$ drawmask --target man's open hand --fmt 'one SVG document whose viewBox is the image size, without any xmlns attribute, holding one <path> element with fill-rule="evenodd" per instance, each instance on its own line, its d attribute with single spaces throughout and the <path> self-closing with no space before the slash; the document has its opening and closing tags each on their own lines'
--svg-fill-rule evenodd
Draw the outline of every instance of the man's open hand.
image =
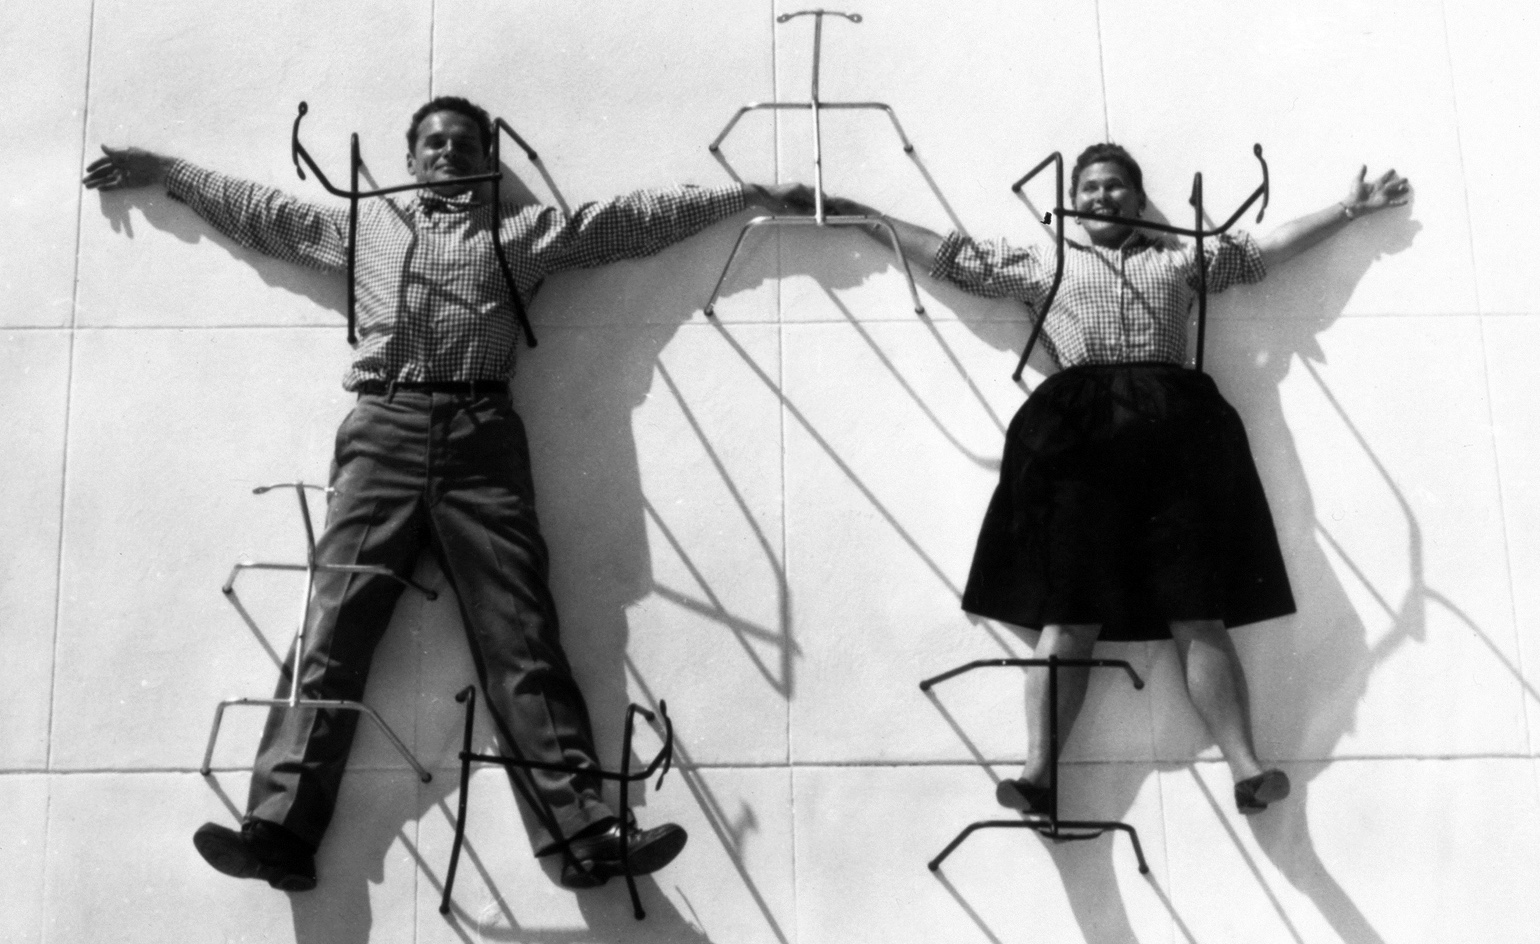
<svg viewBox="0 0 1540 944">
<path fill-rule="evenodd" d="M 86 188 L 94 190 L 117 190 L 162 184 L 173 159 L 138 148 L 128 147 L 119 149 L 101 145 L 104 156 L 90 163 L 82 182 Z"/>
</svg>

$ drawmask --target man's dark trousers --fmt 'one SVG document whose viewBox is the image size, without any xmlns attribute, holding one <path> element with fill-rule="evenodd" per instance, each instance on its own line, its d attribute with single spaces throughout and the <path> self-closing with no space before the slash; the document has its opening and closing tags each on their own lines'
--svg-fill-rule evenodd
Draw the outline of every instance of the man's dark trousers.
<svg viewBox="0 0 1540 944">
<path fill-rule="evenodd" d="M 377 565 L 409 577 L 422 548 L 434 546 L 458 598 L 471 652 L 505 751 L 530 761 L 597 767 L 588 712 L 560 643 L 555 609 L 548 587 L 548 553 L 537 523 L 527 437 L 506 395 L 397 391 L 362 397 L 338 429 L 327 527 L 317 547 L 322 563 Z M 358 717 L 358 712 L 276 708 L 270 713 L 251 779 L 247 815 L 279 824 L 317 847 L 332 815 Z M 385 631 L 403 585 L 381 576 L 317 573 L 302 671 L 302 698 L 361 700 L 374 648 Z M 599 777 L 519 771 L 538 796 L 536 849 L 544 852 L 552 839 L 546 817 L 567 837 L 615 815 L 601 798 Z M 288 697 L 290 674 L 287 664 L 276 697 Z"/>
</svg>

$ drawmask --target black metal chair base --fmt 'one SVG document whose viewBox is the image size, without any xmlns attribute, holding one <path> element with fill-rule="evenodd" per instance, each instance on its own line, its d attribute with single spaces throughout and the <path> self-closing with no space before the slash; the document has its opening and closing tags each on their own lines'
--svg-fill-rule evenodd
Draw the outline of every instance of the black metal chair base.
<svg viewBox="0 0 1540 944">
<path fill-rule="evenodd" d="M 1023 828 L 1033 830 L 1043 837 L 1056 842 L 1078 841 L 1098 838 L 1109 830 L 1125 831 L 1131 840 L 1141 874 L 1148 874 L 1149 870 L 1136 829 L 1128 824 L 1117 821 L 1071 821 L 1061 820 L 1054 822 L 1041 818 L 1037 819 L 979 821 L 966 826 L 940 853 L 926 864 L 931 872 L 937 871 L 944 860 L 973 833 L 981 829 L 992 828 Z"/>
<path fill-rule="evenodd" d="M 470 785 L 470 768 L 473 763 L 492 764 L 510 768 L 571 773 L 584 773 L 620 783 L 620 814 L 624 829 L 630 815 L 629 784 L 634 781 L 644 781 L 659 771 L 656 790 L 671 767 L 673 751 L 673 733 L 665 702 L 659 701 L 657 715 L 633 703 L 628 706 L 624 726 L 621 771 L 616 772 L 545 763 L 472 752 L 476 686 L 467 686 L 454 697 L 466 708 L 463 747 L 459 754 L 461 765 L 460 792 L 452 851 L 439 910 L 446 917 L 450 912 L 452 892 L 465 833 Z M 637 773 L 629 772 L 635 718 L 638 714 L 655 725 L 661 716 L 664 744 L 645 770 Z M 646 917 L 629 864 L 629 843 L 622 842 L 622 868 L 636 919 L 641 920 Z M 555 838 L 566 863 L 574 863 L 569 848 L 571 837 L 563 837 L 552 821 L 545 824 Z"/>
<path fill-rule="evenodd" d="M 1124 831 L 1131 840 L 1142 875 L 1149 871 L 1135 827 L 1119 821 L 1072 821 L 1058 819 L 1058 764 L 1060 743 L 1057 711 L 1058 669 L 1064 666 L 1095 668 L 1120 668 L 1127 674 L 1135 689 L 1143 689 L 1144 681 L 1126 660 L 1088 659 L 1064 659 L 1051 656 L 1045 659 L 993 659 L 973 661 L 924 680 L 920 684 L 921 690 L 928 693 L 935 684 L 976 669 L 990 667 L 1045 667 L 1049 673 L 1049 751 L 1048 814 L 1033 813 L 1016 820 L 991 820 L 977 821 L 967 826 L 927 865 L 931 872 L 937 871 L 944 860 L 975 831 L 988 828 L 1030 829 L 1047 839 L 1059 842 L 1096 839 L 1109 830 Z"/>
</svg>

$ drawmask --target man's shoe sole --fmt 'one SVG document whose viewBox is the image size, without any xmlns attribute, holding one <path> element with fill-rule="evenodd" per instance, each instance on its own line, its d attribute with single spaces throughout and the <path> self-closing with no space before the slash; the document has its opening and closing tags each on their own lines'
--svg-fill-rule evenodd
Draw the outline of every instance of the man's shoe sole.
<svg viewBox="0 0 1540 944">
<path fill-rule="evenodd" d="M 217 871 L 230 877 L 266 880 L 271 887 L 287 892 L 299 892 L 315 889 L 317 882 L 315 877 L 264 863 L 254 855 L 239 832 L 212 824 L 207 824 L 195 832 L 193 839 L 197 852 Z"/>
</svg>

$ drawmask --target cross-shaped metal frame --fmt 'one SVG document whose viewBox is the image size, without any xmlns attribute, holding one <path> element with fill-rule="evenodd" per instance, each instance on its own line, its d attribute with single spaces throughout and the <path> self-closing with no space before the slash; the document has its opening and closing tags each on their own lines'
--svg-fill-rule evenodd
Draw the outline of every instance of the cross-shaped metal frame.
<svg viewBox="0 0 1540 944">
<path fill-rule="evenodd" d="M 1057 702 L 1059 668 L 1065 666 L 1122 668 L 1136 689 L 1144 689 L 1144 681 L 1127 661 L 1100 659 L 1067 659 L 1051 656 L 1045 659 L 1000 659 L 976 660 L 922 681 L 919 688 L 925 692 L 938 683 L 978 668 L 991 667 L 1043 667 L 1048 671 L 1049 739 L 1048 789 L 1049 808 L 1046 813 L 1027 813 L 1021 819 L 977 821 L 965 827 L 927 866 L 933 872 L 937 871 L 944 860 L 975 831 L 988 828 L 1023 828 L 1032 830 L 1046 838 L 1059 842 L 1094 839 L 1111 830 L 1124 831 L 1131 840 L 1141 873 L 1148 873 L 1149 869 L 1135 828 L 1120 821 L 1078 821 L 1060 820 L 1058 813 L 1058 764 L 1060 749 Z"/>
<path fill-rule="evenodd" d="M 804 102 L 755 102 L 741 106 L 707 150 L 715 153 L 743 115 L 752 110 L 810 110 L 812 114 L 815 212 L 813 216 L 758 216 L 744 223 L 704 309 L 707 317 L 715 317 L 714 306 L 733 262 L 749 230 L 761 226 L 851 226 L 877 224 L 887 232 L 900 268 L 904 272 L 916 314 L 925 315 L 909 265 L 903 254 L 896 229 L 884 217 L 875 215 L 826 215 L 824 205 L 823 174 L 821 135 L 821 112 L 826 109 L 873 109 L 882 111 L 889 117 L 906 153 L 913 153 L 914 147 L 905 134 L 892 108 L 882 102 L 825 102 L 820 99 L 819 81 L 822 22 L 825 16 L 843 17 L 853 23 L 863 22 L 860 14 L 818 9 L 782 14 L 775 19 L 779 25 L 801 16 L 813 16 L 815 21 L 810 101 Z"/>
<path fill-rule="evenodd" d="M 306 562 L 302 564 L 242 561 L 235 564 L 221 590 L 228 597 L 233 594 L 235 581 L 242 571 L 252 569 L 303 571 L 306 576 L 300 623 L 292 649 L 293 664 L 288 696 L 284 698 L 233 698 L 222 700 L 217 706 L 200 771 L 203 776 L 210 776 L 213 753 L 225 710 L 232 706 L 253 706 L 294 710 L 307 708 L 358 712 L 371 719 L 424 783 L 431 781 L 432 775 L 415 757 L 382 717 L 371 707 L 359 701 L 300 698 L 300 684 L 311 600 L 316 573 L 341 573 L 380 576 L 397 581 L 423 594 L 428 601 L 436 599 L 437 593 L 381 566 L 321 563 L 317 559 L 315 534 L 306 493 L 311 490 L 329 494 L 334 490 L 321 486 L 298 481 L 256 487 L 253 494 L 260 495 L 276 489 L 292 488 L 296 493 L 306 536 L 307 552 Z"/>
</svg>

